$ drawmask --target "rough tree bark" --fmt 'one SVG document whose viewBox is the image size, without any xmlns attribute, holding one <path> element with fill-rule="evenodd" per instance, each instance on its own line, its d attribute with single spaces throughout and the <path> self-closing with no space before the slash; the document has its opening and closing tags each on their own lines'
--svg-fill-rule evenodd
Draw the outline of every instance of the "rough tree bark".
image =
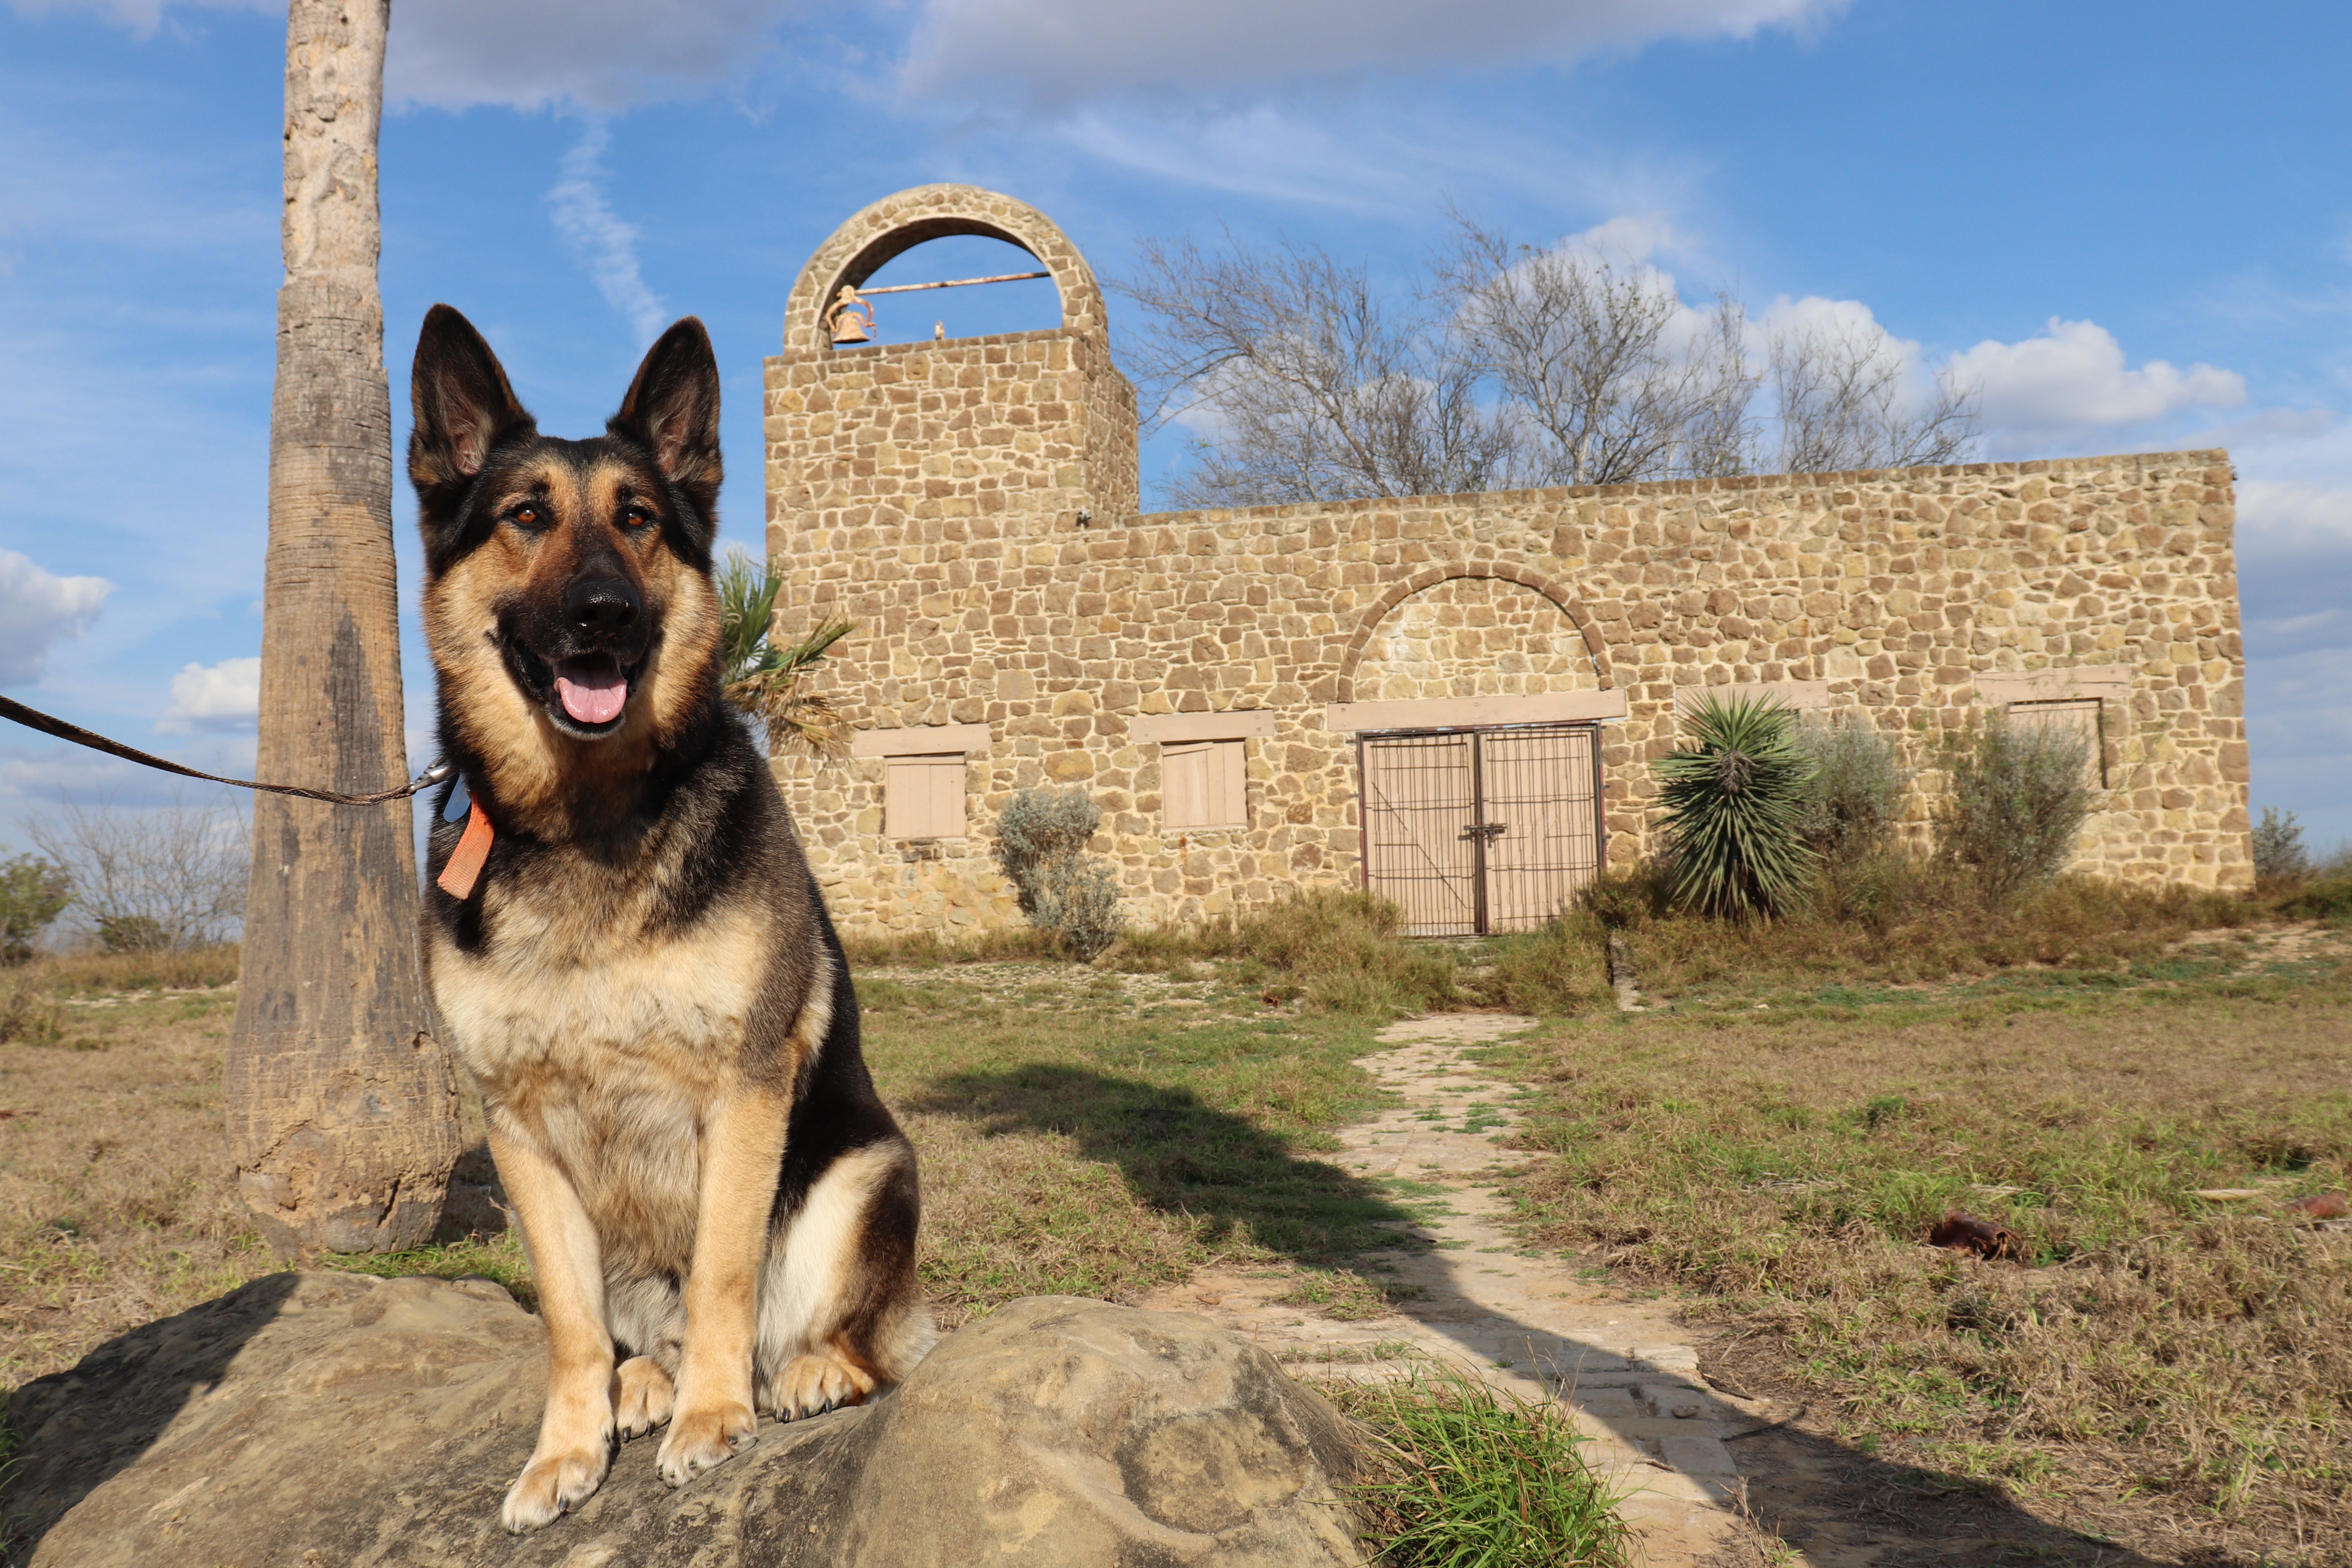
<svg viewBox="0 0 2352 1568">
<path fill-rule="evenodd" d="M 389 0 L 291 0 L 289 16 L 282 239 L 287 277 L 278 297 L 257 776 L 362 794 L 405 776 L 393 529 L 391 426 L 377 268 L 380 237 L 376 158 Z M 421 1244 L 434 1228 L 458 1147 L 455 1072 L 430 1030 L 416 944 L 417 889 L 409 806 L 342 807 L 262 795 L 257 802 L 240 992 L 226 1070 L 229 1133 L 243 1198 L 280 1250 L 387 1251 Z"/>
</svg>

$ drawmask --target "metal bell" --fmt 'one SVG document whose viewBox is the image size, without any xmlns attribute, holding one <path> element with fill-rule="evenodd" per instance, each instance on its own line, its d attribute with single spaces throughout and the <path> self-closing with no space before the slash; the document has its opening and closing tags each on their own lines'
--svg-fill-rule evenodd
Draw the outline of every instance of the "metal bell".
<svg viewBox="0 0 2352 1568">
<path fill-rule="evenodd" d="M 871 304 L 858 297 L 854 286 L 843 285 L 835 301 L 826 313 L 833 345 L 838 347 L 872 342 L 871 329 L 875 322 Z"/>
</svg>

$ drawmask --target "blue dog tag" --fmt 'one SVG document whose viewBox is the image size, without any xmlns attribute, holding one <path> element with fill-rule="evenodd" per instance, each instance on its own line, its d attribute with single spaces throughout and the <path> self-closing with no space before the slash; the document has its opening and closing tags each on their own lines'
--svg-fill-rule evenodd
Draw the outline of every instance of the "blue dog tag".
<svg viewBox="0 0 2352 1568">
<path fill-rule="evenodd" d="M 449 798 L 441 814 L 442 821 L 456 822 L 465 820 L 470 809 L 470 795 L 467 785 L 461 774 L 454 785 Z"/>
</svg>

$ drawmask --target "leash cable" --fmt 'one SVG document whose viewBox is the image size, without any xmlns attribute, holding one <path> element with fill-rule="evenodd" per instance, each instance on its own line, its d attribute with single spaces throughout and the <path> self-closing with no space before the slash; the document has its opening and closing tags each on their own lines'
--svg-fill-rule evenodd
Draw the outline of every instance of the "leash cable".
<svg viewBox="0 0 2352 1568">
<path fill-rule="evenodd" d="M 60 739 L 154 769 L 202 781 L 344 805 L 370 806 L 410 797 L 448 779 L 457 770 L 445 759 L 437 759 L 406 784 L 372 794 L 355 795 L 300 786 L 230 778 L 195 770 L 139 750 L 0 696 L 0 716 Z"/>
</svg>

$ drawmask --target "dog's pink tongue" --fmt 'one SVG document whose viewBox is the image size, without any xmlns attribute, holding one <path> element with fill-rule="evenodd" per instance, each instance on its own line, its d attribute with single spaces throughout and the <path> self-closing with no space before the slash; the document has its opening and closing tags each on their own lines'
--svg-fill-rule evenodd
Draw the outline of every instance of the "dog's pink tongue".
<svg viewBox="0 0 2352 1568">
<path fill-rule="evenodd" d="M 616 661 L 607 658 L 573 658 L 558 661 L 554 672 L 559 697 L 566 712 L 575 721 L 588 724 L 604 724 L 618 716 L 625 703 L 628 688 Z"/>
</svg>

